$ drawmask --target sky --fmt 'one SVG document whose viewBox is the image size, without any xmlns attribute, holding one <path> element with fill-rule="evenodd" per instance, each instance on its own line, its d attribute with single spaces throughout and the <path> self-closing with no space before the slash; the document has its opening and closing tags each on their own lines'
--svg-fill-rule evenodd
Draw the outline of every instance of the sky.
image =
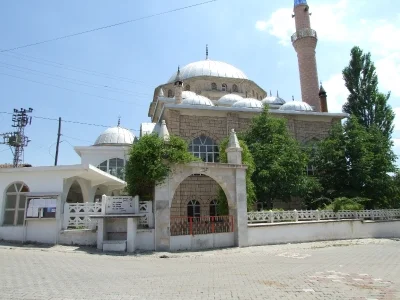
<svg viewBox="0 0 400 300">
<path fill-rule="evenodd" d="M 116 126 L 120 116 L 121 126 L 131 129 L 138 137 L 141 122 L 149 122 L 148 109 L 156 86 L 167 82 L 178 66 L 205 59 L 205 45 L 209 44 L 209 58 L 229 63 L 240 69 L 266 91 L 279 92 L 280 96 L 289 101 L 293 97 L 300 100 L 300 88 L 297 56 L 290 42 L 290 36 L 294 33 L 293 0 L 219 0 L 210 3 L 81 35 L 11 51 L 0 53 L 0 112 L 12 112 L 14 108 L 34 108 L 32 124 L 24 130 L 31 141 L 25 151 L 24 161 L 35 166 L 54 164 L 58 122 L 37 117 L 49 118 L 100 125 L 105 127 L 63 122 L 58 164 L 77 164 L 81 162 L 73 147 L 92 145 L 98 136 L 109 126 Z M 356 45 L 371 54 L 377 68 L 380 91 L 391 92 L 390 104 L 397 114 L 393 136 L 395 154 L 400 155 L 400 42 L 400 3 L 387 0 L 374 1 L 358 0 L 308 0 L 311 15 L 311 26 L 318 32 L 317 61 L 319 78 L 328 94 L 329 112 L 339 112 L 348 95 L 340 73 L 349 61 L 351 48 Z M 7 49 L 147 16 L 202 2 L 202 0 L 154 0 L 140 1 L 80 0 L 60 1 L 40 0 L 0 1 L 0 49 Z M 0 133 L 12 131 L 11 115 L 0 113 Z M 0 163 L 12 163 L 12 153 L 6 145 L 0 145 Z"/>
</svg>

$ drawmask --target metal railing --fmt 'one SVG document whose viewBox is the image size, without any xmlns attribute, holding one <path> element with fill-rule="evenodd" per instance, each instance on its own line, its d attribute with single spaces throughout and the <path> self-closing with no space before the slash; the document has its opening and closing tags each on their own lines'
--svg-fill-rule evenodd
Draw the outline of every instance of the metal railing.
<svg viewBox="0 0 400 300">
<path fill-rule="evenodd" d="M 315 30 L 308 28 L 304 28 L 299 30 L 292 35 L 291 38 L 292 43 L 301 38 L 308 37 L 313 37 L 317 39 L 317 33 Z"/>
<path fill-rule="evenodd" d="M 208 234 L 219 233 L 234 232 L 234 223 L 233 216 L 227 215 L 229 216 L 204 216 L 198 217 L 176 216 L 171 216 L 170 224 L 170 228 L 171 236 L 188 235 L 195 235 Z"/>
</svg>

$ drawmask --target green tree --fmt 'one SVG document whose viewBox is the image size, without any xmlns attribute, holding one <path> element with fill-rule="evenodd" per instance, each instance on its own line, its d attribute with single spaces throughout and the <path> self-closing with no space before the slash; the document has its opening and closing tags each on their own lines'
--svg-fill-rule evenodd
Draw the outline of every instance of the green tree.
<svg viewBox="0 0 400 300">
<path fill-rule="evenodd" d="M 319 144 L 316 157 L 316 164 L 319 171 L 318 173 L 319 179 L 327 196 L 331 198 L 342 197 L 346 197 L 350 198 L 359 197 L 371 199 L 365 203 L 366 208 L 387 208 L 391 206 L 391 201 L 392 193 L 389 188 L 393 180 L 388 173 L 396 171 L 394 164 L 396 157 L 391 149 L 392 141 L 388 140 L 382 131 L 374 125 L 367 129 L 359 123 L 356 117 L 353 116 L 343 124 L 338 124 L 332 129 L 329 136 Z"/>
<path fill-rule="evenodd" d="M 166 142 L 155 134 L 145 135 L 138 140 L 132 147 L 130 151 L 130 155 L 126 165 L 125 175 L 125 179 L 127 183 L 127 190 L 128 194 L 134 196 L 138 195 L 143 199 L 152 199 L 154 191 L 154 187 L 158 184 L 162 183 L 170 174 L 174 165 L 179 164 L 183 164 L 199 160 L 188 152 L 188 146 L 186 142 L 179 137 L 171 135 L 168 142 Z"/>
<path fill-rule="evenodd" d="M 255 188 L 253 183 L 251 179 L 253 174 L 255 170 L 255 166 L 253 158 L 246 144 L 243 140 L 239 139 L 239 143 L 242 150 L 242 164 L 247 165 L 246 176 L 246 182 L 247 202 L 247 206 L 249 211 L 252 207 L 256 199 L 255 192 Z M 222 189 L 223 188 L 219 188 L 218 197 L 218 213 L 221 215 L 229 215 L 229 209 L 226 196 Z M 220 155 L 220 163 L 228 163 L 226 150 L 229 140 L 229 136 L 221 142 L 219 147 Z"/>
<path fill-rule="evenodd" d="M 243 137 L 253 157 L 256 167 L 252 177 L 255 186 L 256 196 L 259 202 L 265 203 L 268 207 L 272 208 L 273 204 L 273 200 L 278 199 L 285 201 L 290 201 L 290 196 L 303 196 L 312 185 L 310 182 L 315 182 L 313 178 L 307 176 L 305 172 L 308 162 L 307 154 L 301 148 L 298 142 L 289 134 L 287 126 L 286 119 L 272 117 L 269 112 L 266 105 L 261 113 L 253 118 L 249 128 L 243 135 Z"/>
<path fill-rule="evenodd" d="M 390 138 L 393 128 L 394 113 L 391 107 L 387 103 L 391 93 L 383 94 L 378 91 L 378 79 L 375 66 L 371 59 L 370 53 L 364 54 L 362 50 L 358 47 L 353 47 L 351 51 L 351 58 L 348 66 L 343 71 L 343 77 L 345 81 L 345 85 L 350 94 L 347 101 L 343 107 L 343 111 L 356 117 L 359 123 L 367 129 L 374 125 L 383 132 L 386 137 Z"/>
</svg>

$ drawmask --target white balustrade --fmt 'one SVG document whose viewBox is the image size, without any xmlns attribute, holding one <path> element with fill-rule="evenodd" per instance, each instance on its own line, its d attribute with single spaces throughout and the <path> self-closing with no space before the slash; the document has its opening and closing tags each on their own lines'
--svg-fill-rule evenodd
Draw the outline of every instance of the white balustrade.
<svg viewBox="0 0 400 300">
<path fill-rule="evenodd" d="M 400 219 L 400 209 L 388 209 L 386 210 L 372 210 L 350 211 L 346 210 L 337 212 L 324 210 L 304 210 L 296 211 L 298 210 L 290 211 L 254 211 L 248 212 L 248 223 L 263 223 L 286 222 L 311 221 L 328 220 L 339 220 L 358 219 L 365 220 L 363 219 L 378 220 L 387 220 Z"/>
<path fill-rule="evenodd" d="M 97 224 L 97 220 L 89 218 L 92 215 L 100 215 L 102 212 L 102 203 L 98 202 L 93 203 L 65 203 L 64 208 L 64 229 L 70 228 L 71 229 L 95 229 Z M 118 196 L 114 197 L 106 197 L 111 199 L 110 204 L 105 210 L 116 212 L 131 213 L 137 212 L 146 215 L 140 218 L 139 223 L 140 227 L 153 228 L 154 226 L 154 217 L 152 205 L 152 201 L 143 201 L 138 203 L 138 205 L 129 201 L 131 197 L 122 197 Z"/>
</svg>

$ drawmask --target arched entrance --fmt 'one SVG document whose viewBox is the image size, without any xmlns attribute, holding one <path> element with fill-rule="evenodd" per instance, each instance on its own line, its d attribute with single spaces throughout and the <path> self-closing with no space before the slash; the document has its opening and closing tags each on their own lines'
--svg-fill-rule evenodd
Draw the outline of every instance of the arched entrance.
<svg viewBox="0 0 400 300">
<path fill-rule="evenodd" d="M 218 204 L 219 194 L 225 195 L 219 184 L 212 178 L 203 174 L 193 174 L 182 181 L 177 188 L 171 203 L 171 213 L 170 228 L 171 236 L 186 235 L 210 234 L 228 232 L 233 232 L 233 217 L 228 214 L 228 209 L 223 209 L 224 213 L 220 213 Z M 226 201 L 223 202 L 227 205 Z"/>
<path fill-rule="evenodd" d="M 82 191 L 82 189 L 79 183 L 75 180 L 72 184 L 67 195 L 66 203 L 84 203 L 84 199 Z"/>
</svg>

